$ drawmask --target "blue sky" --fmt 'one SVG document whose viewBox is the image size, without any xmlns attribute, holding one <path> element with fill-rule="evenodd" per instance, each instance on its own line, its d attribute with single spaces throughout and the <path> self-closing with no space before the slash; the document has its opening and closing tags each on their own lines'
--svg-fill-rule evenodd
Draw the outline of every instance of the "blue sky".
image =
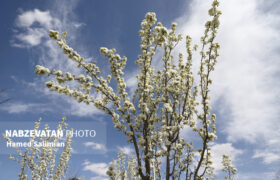
<svg viewBox="0 0 280 180">
<path fill-rule="evenodd" d="M 135 60 L 140 52 L 138 30 L 146 12 L 152 11 L 156 12 L 158 20 L 168 27 L 174 20 L 179 24 L 178 31 L 192 36 L 195 43 L 199 43 L 199 38 L 202 34 L 204 22 L 207 18 L 207 10 L 210 6 L 210 1 L 202 0 L 156 0 L 150 1 L 146 0 L 138 1 L 125 0 L 119 1 L 59 0 L 55 1 L 28 0 L 24 1 L 6 1 L 1 4 L 0 11 L 1 26 L 0 63 L 0 88 L 8 88 L 1 98 L 10 97 L 14 98 L 7 103 L 0 106 L 0 127 L 8 124 L 12 121 L 29 124 L 41 117 L 45 123 L 53 124 L 59 121 L 64 114 L 69 124 L 74 126 L 78 121 L 102 130 L 97 139 L 90 143 L 84 144 L 84 148 L 91 148 L 90 154 L 84 154 L 78 149 L 82 146 L 73 147 L 77 152 L 73 154 L 70 164 L 70 170 L 68 176 L 83 176 L 87 179 L 106 179 L 104 170 L 120 149 L 131 154 L 131 148 L 126 142 L 125 137 L 114 129 L 110 119 L 92 106 L 81 105 L 66 97 L 51 93 L 45 88 L 44 83 L 47 78 L 38 77 L 33 73 L 37 64 L 65 71 L 77 72 L 76 68 L 65 57 L 52 41 L 48 37 L 48 29 L 55 29 L 68 32 L 68 42 L 74 48 L 85 58 L 96 60 L 106 75 L 109 69 L 106 60 L 99 55 L 99 47 L 116 48 L 119 53 L 128 57 L 128 63 L 125 71 L 128 82 L 128 88 L 133 89 L 135 84 L 134 77 L 136 70 Z M 213 74 L 214 83 L 211 89 L 212 107 L 217 116 L 218 139 L 213 145 L 214 161 L 220 162 L 222 153 L 230 154 L 239 172 L 237 177 L 241 180 L 274 179 L 280 172 L 280 116 L 279 95 L 280 87 L 279 82 L 280 28 L 280 3 L 276 0 L 265 1 L 257 0 L 226 0 L 221 3 L 222 16 L 221 25 L 217 38 L 221 45 L 221 55 L 216 70 Z M 18 165 L 12 161 L 8 157 L 0 147 L 0 179 L 17 179 Z M 180 45 L 175 52 L 185 52 L 184 46 Z M 221 178 L 221 172 L 217 170 L 217 178 Z M 217 162 L 215 165 L 218 169 L 222 166 Z M 188 130 L 182 135 L 188 137 Z"/>
</svg>

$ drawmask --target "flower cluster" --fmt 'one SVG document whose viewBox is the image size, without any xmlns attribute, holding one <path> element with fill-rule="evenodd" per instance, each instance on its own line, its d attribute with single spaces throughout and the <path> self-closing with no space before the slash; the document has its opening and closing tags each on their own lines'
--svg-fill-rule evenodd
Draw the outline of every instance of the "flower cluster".
<svg viewBox="0 0 280 180">
<path fill-rule="evenodd" d="M 223 155 L 222 162 L 223 166 L 222 170 L 228 174 L 225 177 L 225 179 L 232 180 L 237 180 L 233 177 L 237 172 L 237 170 L 232 163 L 230 157 L 227 155 Z"/>
<path fill-rule="evenodd" d="M 126 156 L 124 153 L 120 152 L 118 153 L 118 157 L 116 161 L 113 160 L 110 164 L 110 165 L 106 173 L 108 175 L 109 179 L 110 180 L 133 180 L 140 179 L 138 173 L 137 175 L 137 170 L 136 161 L 134 157 L 129 157 L 129 158 L 126 164 Z"/>
<path fill-rule="evenodd" d="M 35 73 L 38 75 L 43 75 L 51 73 L 50 72 L 50 70 L 49 69 L 39 65 L 37 65 L 36 68 Z"/>
</svg>

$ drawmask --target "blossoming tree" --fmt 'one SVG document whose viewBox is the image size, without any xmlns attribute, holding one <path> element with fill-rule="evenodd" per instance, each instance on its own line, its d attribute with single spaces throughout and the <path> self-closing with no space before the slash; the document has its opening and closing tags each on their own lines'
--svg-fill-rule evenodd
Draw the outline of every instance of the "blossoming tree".
<svg viewBox="0 0 280 180">
<path fill-rule="evenodd" d="M 186 57 L 181 53 L 175 56 L 173 52 L 177 44 L 183 40 L 182 35 L 176 33 L 177 24 L 173 22 L 170 31 L 157 21 L 156 14 L 148 12 L 141 24 L 141 29 L 139 33 L 141 37 L 141 53 L 136 60 L 140 73 L 136 75 L 137 81 L 137 88 L 132 95 L 128 94 L 123 70 L 128 59 L 117 54 L 115 49 L 100 48 L 100 52 L 109 60 L 111 73 L 106 78 L 101 75 L 101 71 L 96 63 L 86 62 L 77 52 L 67 45 L 66 34 L 51 30 L 49 35 L 59 46 L 69 59 L 77 63 L 77 68 L 81 68 L 82 74 L 73 74 L 37 65 L 35 72 L 39 75 L 52 75 L 57 79 L 46 82 L 46 86 L 51 90 L 68 96 L 86 104 L 92 105 L 110 115 L 116 129 L 124 133 L 127 137 L 128 142 L 133 144 L 135 152 L 135 160 L 127 170 L 117 171 L 122 173 L 118 174 L 113 171 L 114 163 L 109 167 L 108 174 L 111 179 L 120 179 L 127 178 L 129 168 L 135 169 L 134 179 L 148 180 L 153 179 L 191 179 L 198 180 L 213 177 L 213 170 L 211 158 L 211 149 L 209 143 L 216 139 L 216 116 L 210 112 L 210 102 L 209 87 L 212 82 L 210 75 L 214 68 L 217 61 L 219 45 L 215 40 L 221 13 L 218 9 L 219 4 L 218 0 L 213 0 L 209 13 L 211 19 L 205 23 L 205 34 L 201 37 L 199 79 L 195 81 L 192 70 L 193 56 L 193 51 L 197 51 L 198 45 L 193 46 L 191 37 L 186 36 Z M 185 139 L 181 137 L 182 128 L 190 128 L 200 139 L 200 143 L 193 143 L 191 139 Z M 162 68 L 157 69 L 152 65 L 155 55 L 161 53 Z M 76 87 L 69 88 L 70 81 L 75 81 Z"/>
<path fill-rule="evenodd" d="M 72 136 L 70 132 L 66 137 L 66 142 L 64 143 L 64 147 L 59 157 L 58 148 L 55 144 L 59 142 L 63 138 L 59 136 L 50 137 L 52 136 L 44 136 L 38 137 L 34 135 L 30 137 L 29 142 L 31 146 L 24 149 L 24 152 L 16 146 L 14 147 L 18 155 L 13 157 L 10 153 L 9 158 L 19 163 L 20 167 L 19 180 L 30 180 L 28 179 L 36 180 L 60 180 L 64 177 L 67 171 L 68 167 L 68 162 L 71 156 L 71 150 Z M 65 131 L 68 125 L 64 122 L 65 120 L 64 116 L 57 127 L 57 131 Z M 40 118 L 35 124 L 34 128 L 34 132 L 38 130 L 41 122 Z M 54 145 L 48 145 L 38 146 L 34 145 L 35 142 L 47 144 L 51 143 Z M 12 143 L 12 139 L 3 134 L 4 137 L 7 142 Z M 46 124 L 44 128 L 45 132 L 49 130 L 49 126 Z"/>
</svg>

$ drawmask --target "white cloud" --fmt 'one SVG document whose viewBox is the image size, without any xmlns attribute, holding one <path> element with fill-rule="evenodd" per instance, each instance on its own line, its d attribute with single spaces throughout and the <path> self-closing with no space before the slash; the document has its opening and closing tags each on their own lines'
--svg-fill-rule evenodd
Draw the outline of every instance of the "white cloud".
<svg viewBox="0 0 280 180">
<path fill-rule="evenodd" d="M 270 179 L 275 180 L 277 179 L 275 173 L 273 172 L 259 172 L 253 171 L 255 172 L 248 172 L 246 173 L 242 172 L 238 172 L 236 176 L 236 179 L 245 180 L 263 180 L 265 176 L 265 179 Z"/>
<path fill-rule="evenodd" d="M 50 111 L 50 107 L 49 109 L 45 104 L 33 103 L 32 103 L 14 102 L 12 103 L 6 103 L 5 106 L 1 106 L 0 109 L 0 110 L 5 111 L 11 114 L 16 114 L 20 113 L 33 112 L 39 113 L 43 112 Z"/>
<path fill-rule="evenodd" d="M 95 176 L 97 177 L 91 177 L 90 180 L 108 180 L 108 178 L 100 176 Z"/>
<path fill-rule="evenodd" d="M 43 38 L 46 38 L 48 35 L 48 30 L 52 28 L 58 27 L 60 25 L 60 21 L 52 16 L 51 15 L 49 11 L 42 11 L 38 9 L 37 9 L 32 10 L 23 12 L 17 17 L 15 25 L 16 26 L 15 33 L 13 40 L 11 42 L 12 46 L 23 48 L 27 48 L 36 46 L 40 44 L 41 44 Z"/>
<path fill-rule="evenodd" d="M 280 89 L 279 78 L 279 68 L 280 62 L 278 58 L 280 54 L 277 50 L 280 46 L 280 38 L 279 34 L 280 18 L 279 11 L 275 11 L 276 4 L 279 5 L 279 2 L 273 0 L 274 5 L 270 6 L 265 3 L 268 1 L 250 0 L 229 0 L 220 2 L 220 8 L 223 13 L 221 17 L 221 24 L 217 38 L 221 45 L 220 55 L 216 69 L 213 74 L 214 83 L 211 89 L 211 94 L 214 110 L 220 114 L 220 119 L 216 120 L 221 126 L 229 141 L 233 142 L 246 141 L 251 143 L 258 144 L 257 150 L 267 150 L 267 152 L 276 153 L 270 151 L 271 146 L 268 142 L 272 139 L 280 138 L 278 131 L 280 126 L 279 118 L 280 113 L 279 108 L 279 93 Z M 203 34 L 204 24 L 208 17 L 207 13 L 210 6 L 210 1 L 197 0 L 192 2 L 188 13 L 177 19 L 179 26 L 179 31 L 184 34 L 190 34 L 193 38 L 195 43 L 199 43 L 200 36 Z M 279 155 L 280 144 L 273 145 L 273 149 L 277 149 Z M 261 157 L 270 159 L 272 155 L 267 153 Z M 184 46 L 181 46 L 178 51 L 185 52 Z"/>
<path fill-rule="evenodd" d="M 129 90 L 128 93 L 129 91 L 129 95 L 132 99 L 135 89 L 136 91 L 137 85 L 137 80 L 136 75 L 138 74 L 138 70 L 134 70 L 134 71 L 130 73 L 126 73 L 125 75 L 125 79 L 126 85 Z"/>
<path fill-rule="evenodd" d="M 266 164 L 270 164 L 276 162 L 278 162 L 280 159 L 280 157 L 279 152 L 271 152 L 267 150 L 266 151 L 260 150 L 258 150 L 258 152 L 257 150 L 253 156 L 253 158 L 263 158 L 264 163 Z"/>
<path fill-rule="evenodd" d="M 109 164 L 103 163 L 92 163 L 88 161 L 85 161 L 83 164 L 84 167 L 83 168 L 84 171 L 90 171 L 101 177 L 104 177 L 105 179 L 106 175 L 107 177 L 106 172 L 109 166 L 107 165 Z"/>
<path fill-rule="evenodd" d="M 53 20 L 53 18 L 51 16 L 49 11 L 40 11 L 39 9 L 35 9 L 32 11 L 27 11 L 19 15 L 16 21 L 17 26 L 20 27 L 29 27 L 33 25 L 36 22 L 41 23 L 39 24 L 46 27 L 50 27 Z"/>
<path fill-rule="evenodd" d="M 222 165 L 222 157 L 224 154 L 229 155 L 229 156 L 235 166 L 234 161 L 236 160 L 237 156 L 242 154 L 243 152 L 242 150 L 234 148 L 231 143 L 225 143 L 223 144 L 215 144 L 211 146 L 211 152 L 212 156 L 213 166 L 215 169 L 215 171 L 220 170 L 221 170 L 223 166 Z"/>
<path fill-rule="evenodd" d="M 107 151 L 107 149 L 105 145 L 103 144 L 92 142 L 86 142 L 85 141 L 84 146 L 92 148 L 94 150 L 102 151 L 102 152 L 106 153 Z"/>
<path fill-rule="evenodd" d="M 225 130 L 229 135 L 229 139 L 234 141 L 242 139 L 252 142 L 256 142 L 260 137 L 265 136 L 266 140 L 269 140 L 271 136 L 271 130 L 280 125 L 278 122 L 279 114 L 276 98 L 279 92 L 278 78 L 274 75 L 279 73 L 275 67 L 280 65 L 275 57 L 279 56 L 279 52 L 275 52 L 275 48 L 280 46 L 274 40 L 279 39 L 278 32 L 276 28 L 276 20 L 279 18 L 278 15 L 266 14 L 257 9 L 260 7 L 257 0 L 246 1 L 246 5 L 240 6 L 241 2 L 232 1 L 222 4 L 224 11 L 224 16 L 221 23 L 226 25 L 221 27 L 221 34 L 220 39 L 222 48 L 221 55 L 221 62 L 218 66 L 215 76 L 215 82 L 217 82 L 217 86 L 214 86 L 214 92 L 219 93 L 225 97 L 225 105 L 231 109 L 230 117 L 231 121 Z M 235 11 L 230 7 L 236 7 L 238 12 L 234 17 Z"/>
<path fill-rule="evenodd" d="M 18 47 L 24 47 L 24 44 L 26 45 L 33 46 L 39 45 L 41 43 L 41 39 L 45 34 L 45 30 L 41 28 L 38 28 L 34 29 L 28 28 L 26 32 L 27 33 L 22 33 L 15 36 L 18 40 L 20 40 L 23 44 L 17 44 Z"/>
<path fill-rule="evenodd" d="M 129 146 L 124 146 L 122 147 L 118 146 L 117 149 L 123 153 L 129 156 L 133 154 L 134 150 Z"/>
<path fill-rule="evenodd" d="M 71 153 L 74 154 L 78 154 L 78 151 L 72 147 Z"/>
</svg>

